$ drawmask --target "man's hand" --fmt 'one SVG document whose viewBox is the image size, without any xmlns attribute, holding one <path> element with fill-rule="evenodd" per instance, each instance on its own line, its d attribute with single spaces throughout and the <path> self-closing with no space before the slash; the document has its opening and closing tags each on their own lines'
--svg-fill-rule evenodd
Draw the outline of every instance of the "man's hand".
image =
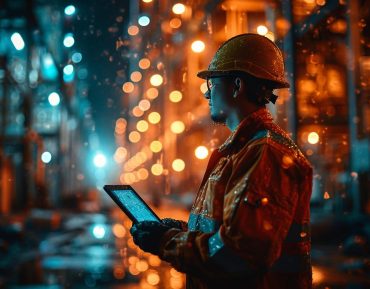
<svg viewBox="0 0 370 289">
<path fill-rule="evenodd" d="M 152 221 L 143 221 L 133 225 L 130 230 L 130 232 L 133 237 L 134 243 L 138 246 L 143 250 L 150 253 L 157 255 L 159 254 L 160 244 L 161 240 L 163 236 L 171 227 L 163 223 Z"/>
<path fill-rule="evenodd" d="M 183 231 L 186 230 L 187 224 L 186 222 L 170 218 L 165 218 L 163 219 L 162 220 L 163 224 L 164 224 L 169 227 L 178 229 Z"/>
</svg>

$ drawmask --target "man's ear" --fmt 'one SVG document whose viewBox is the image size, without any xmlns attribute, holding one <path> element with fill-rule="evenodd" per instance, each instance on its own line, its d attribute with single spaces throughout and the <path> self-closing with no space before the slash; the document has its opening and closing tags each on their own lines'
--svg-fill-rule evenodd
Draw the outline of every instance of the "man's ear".
<svg viewBox="0 0 370 289">
<path fill-rule="evenodd" d="M 236 77 L 234 81 L 234 87 L 235 85 L 234 90 L 233 97 L 235 98 L 239 95 L 244 92 L 245 88 L 245 84 L 243 80 L 239 77 Z"/>
</svg>

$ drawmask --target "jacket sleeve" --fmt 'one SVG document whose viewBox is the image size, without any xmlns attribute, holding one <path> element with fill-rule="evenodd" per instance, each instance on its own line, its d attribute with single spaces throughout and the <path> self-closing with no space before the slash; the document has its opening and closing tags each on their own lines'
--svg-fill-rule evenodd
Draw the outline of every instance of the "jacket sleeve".
<svg viewBox="0 0 370 289">
<path fill-rule="evenodd" d="M 239 274 L 254 274 L 258 271 L 268 269 L 280 255 L 283 242 L 291 224 L 298 197 L 295 169 L 293 159 L 286 156 L 277 148 L 265 143 L 252 147 L 241 159 L 235 160 L 233 172 L 226 186 L 224 201 L 223 223 L 216 233 L 208 234 L 197 231 L 180 232 L 179 230 L 171 230 L 164 237 L 161 250 L 161 258 L 169 262 L 178 270 L 190 274 L 211 278 L 233 276 Z M 290 158 L 289 166 L 282 165 L 283 157 Z"/>
</svg>

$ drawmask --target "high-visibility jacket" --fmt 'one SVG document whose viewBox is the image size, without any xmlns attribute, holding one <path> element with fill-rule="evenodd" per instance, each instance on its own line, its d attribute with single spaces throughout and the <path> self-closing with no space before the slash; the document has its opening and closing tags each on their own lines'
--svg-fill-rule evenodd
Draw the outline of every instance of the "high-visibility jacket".
<svg viewBox="0 0 370 289">
<path fill-rule="evenodd" d="M 192 209 L 186 230 L 171 229 L 164 236 L 161 243 L 160 257 L 170 263 L 178 270 L 187 274 L 187 288 L 205 288 L 294 289 L 304 289 L 311 288 L 312 278 L 311 274 L 310 253 L 309 206 L 312 188 L 312 168 L 307 160 L 292 140 L 273 120 L 266 108 L 258 110 L 243 120 L 222 146 L 213 152 Z"/>
</svg>

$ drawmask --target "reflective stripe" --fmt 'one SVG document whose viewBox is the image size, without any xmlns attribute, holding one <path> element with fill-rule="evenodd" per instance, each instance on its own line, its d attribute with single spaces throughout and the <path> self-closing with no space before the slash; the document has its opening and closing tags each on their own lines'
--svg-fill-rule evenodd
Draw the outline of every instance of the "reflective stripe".
<svg viewBox="0 0 370 289">
<path fill-rule="evenodd" d="M 210 260 L 214 263 L 222 268 L 226 271 L 235 273 L 246 272 L 250 272 L 251 268 L 247 265 L 246 261 L 239 256 L 235 253 L 223 243 L 220 233 L 220 230 L 210 237 L 208 242 L 209 248 L 209 252 Z"/>
<path fill-rule="evenodd" d="M 214 232 L 218 230 L 220 226 L 220 223 L 216 220 L 203 215 L 191 213 L 188 222 L 188 230 L 191 231 L 200 231 L 206 233 L 210 233 Z"/>
<path fill-rule="evenodd" d="M 208 244 L 209 246 L 209 253 L 210 257 L 212 257 L 219 251 L 224 247 L 224 244 L 221 238 L 219 230 L 218 232 L 210 237 Z"/>
<path fill-rule="evenodd" d="M 257 131 L 254 135 L 250 141 L 252 142 L 253 141 L 266 137 L 268 137 L 269 133 L 269 130 L 265 129 L 263 130 Z"/>
</svg>

